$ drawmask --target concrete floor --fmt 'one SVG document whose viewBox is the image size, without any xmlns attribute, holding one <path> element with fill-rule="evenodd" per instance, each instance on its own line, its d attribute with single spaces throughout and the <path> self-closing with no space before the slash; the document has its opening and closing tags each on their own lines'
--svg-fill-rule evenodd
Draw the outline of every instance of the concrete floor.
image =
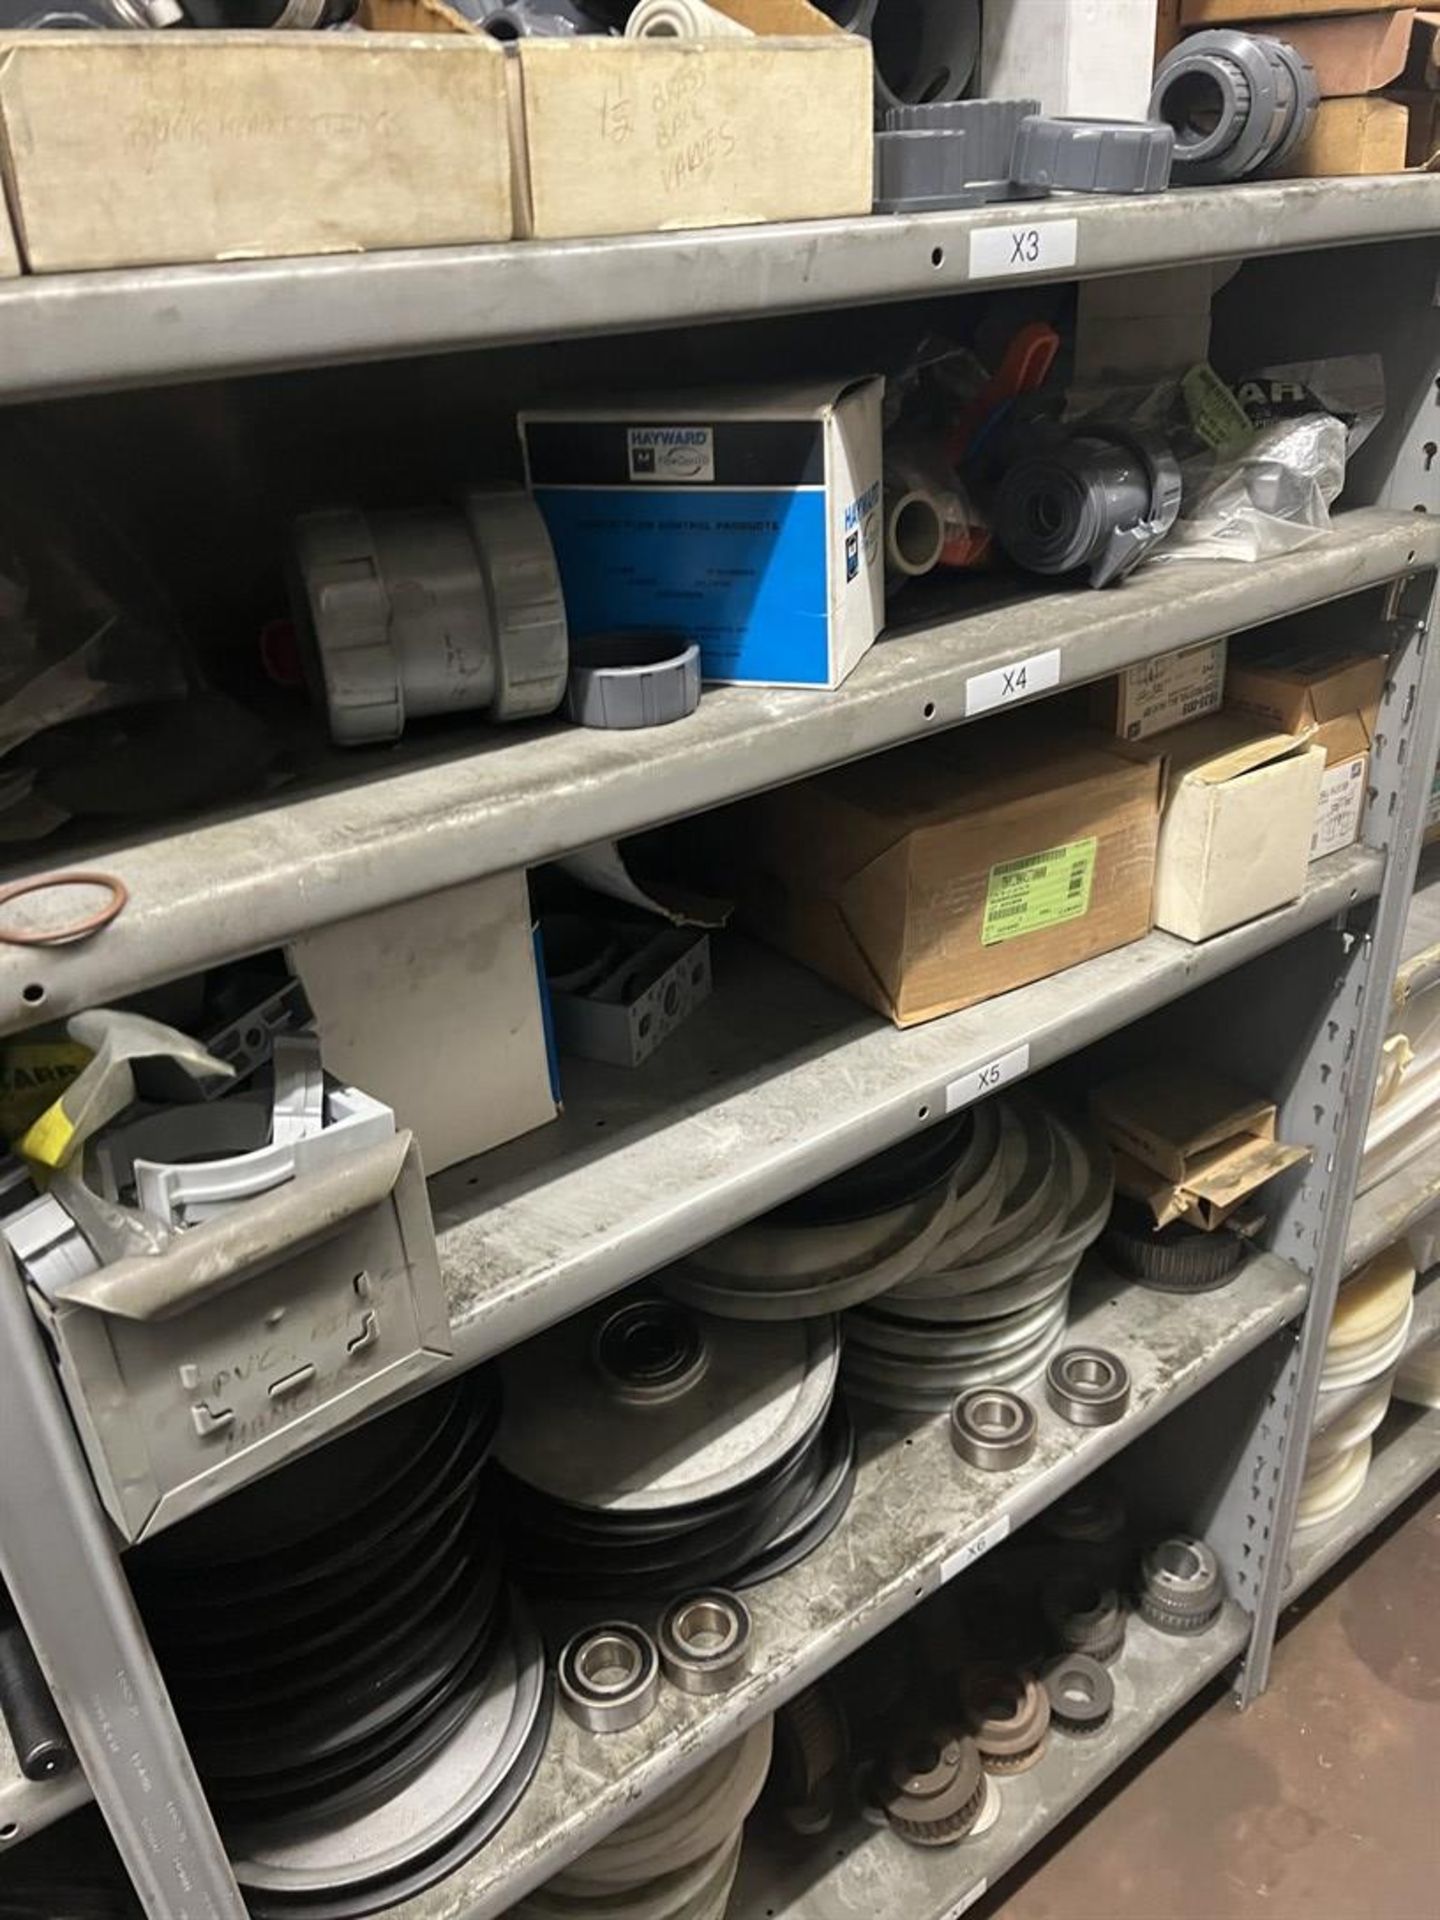
<svg viewBox="0 0 1440 1920">
<path fill-rule="evenodd" d="M 1012 1876 L 970 1912 L 973 1920 L 1440 1920 L 1440 1486 L 1432 1482 L 1372 1546 L 1341 1565 L 1287 1620 L 1266 1695 L 1244 1715 L 1224 1695 L 1209 1694 Z"/>
</svg>

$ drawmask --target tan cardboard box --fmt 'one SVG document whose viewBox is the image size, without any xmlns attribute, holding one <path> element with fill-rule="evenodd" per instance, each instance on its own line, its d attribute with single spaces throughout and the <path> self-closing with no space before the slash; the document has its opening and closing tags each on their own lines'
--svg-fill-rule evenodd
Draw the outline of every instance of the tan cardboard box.
<svg viewBox="0 0 1440 1920">
<path fill-rule="evenodd" d="M 522 39 L 508 64 L 517 232 L 528 237 L 562 238 L 869 214 L 873 196 L 873 66 L 869 41 L 843 32 L 807 0 L 716 0 L 719 9 L 752 28 L 754 38 L 631 41 L 597 36 Z M 478 29 L 439 0 L 365 0 L 365 20 L 377 26 L 411 25 L 418 14 L 435 30 L 473 37 Z"/>
<path fill-rule="evenodd" d="M 2 199 L 0 199 L 0 279 L 18 276 L 22 270 L 18 250 L 9 216 Z"/>
<path fill-rule="evenodd" d="M 52 31 L 0 35 L 0 122 L 6 191 L 25 265 L 33 272 L 264 258 L 500 240 L 513 233 L 504 51 L 489 39 L 333 32 L 219 32 L 172 29 L 164 33 Z"/>
<path fill-rule="evenodd" d="M 1219 710 L 1224 700 L 1227 640 L 1220 637 L 1141 662 L 1096 685 L 1091 689 L 1091 714 L 1097 725 L 1125 740 L 1143 739 Z"/>
<path fill-rule="evenodd" d="M 1200 941 L 1289 903 L 1304 890 L 1325 751 L 1304 739 L 1266 730 L 1244 715 L 1222 713 L 1154 737 L 1144 747 L 1165 757 L 1165 794 L 1157 855 L 1154 924 L 1187 940 Z"/>
<path fill-rule="evenodd" d="M 1306 20 L 1287 20 L 1275 31 L 1312 66 L 1322 98 L 1361 95 L 1386 88 L 1400 76 L 1406 65 L 1417 14 L 1413 7 L 1389 12 L 1345 13 L 1335 17 Z"/>
<path fill-rule="evenodd" d="M 1408 111 L 1403 105 L 1387 98 L 1363 96 L 1321 100 L 1311 131 L 1284 170 L 1289 178 L 1367 175 L 1405 171 L 1408 139 Z"/>
<path fill-rule="evenodd" d="M 1341 850 L 1358 839 L 1363 817 L 1368 762 L 1388 665 L 1385 655 L 1353 654 L 1342 657 L 1298 640 L 1247 651 L 1231 663 L 1226 680 L 1226 704 L 1294 734 L 1305 734 L 1327 754 L 1309 852 L 1312 860 Z"/>
<path fill-rule="evenodd" d="M 1284 1145 L 1276 1140 L 1277 1108 L 1231 1080 L 1185 1061 L 1167 1060 L 1128 1072 L 1094 1090 L 1090 1102 L 1092 1118 L 1116 1150 L 1116 1187 L 1149 1205 L 1158 1228 L 1180 1218 L 1209 1231 L 1219 1226 L 1262 1184 L 1309 1157 L 1309 1149 Z"/>
<path fill-rule="evenodd" d="M 1390 11 L 1394 0 L 1182 0 L 1181 21 L 1184 28 L 1253 24 L 1267 32 L 1278 31 L 1277 22 L 1303 17 Z"/>
<path fill-rule="evenodd" d="M 908 747 L 773 792 L 736 810 L 733 843 L 751 869 L 743 898 L 747 921 L 761 936 L 905 1026 L 963 1008 L 1139 938 L 1149 931 L 1160 767 L 1135 751 L 1122 755 L 1103 740 L 993 724 L 947 742 Z"/>
</svg>

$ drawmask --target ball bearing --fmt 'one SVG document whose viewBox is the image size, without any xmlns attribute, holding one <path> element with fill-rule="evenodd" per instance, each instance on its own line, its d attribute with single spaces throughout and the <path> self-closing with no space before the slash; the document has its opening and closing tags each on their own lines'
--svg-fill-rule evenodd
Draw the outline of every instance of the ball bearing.
<svg viewBox="0 0 1440 1920">
<path fill-rule="evenodd" d="M 676 1600 L 662 1615 L 657 1636 L 659 1657 L 666 1678 L 682 1692 L 704 1695 L 724 1691 L 739 1680 L 748 1668 L 752 1627 L 750 1613 L 739 1597 L 722 1589 L 712 1589 Z"/>
<path fill-rule="evenodd" d="M 1073 1425 L 1091 1427 L 1110 1424 L 1121 1419 L 1129 1404 L 1131 1385 L 1128 1369 L 1116 1355 L 1097 1347 L 1073 1347 L 1060 1350 L 1049 1362 L 1046 1373 L 1047 1396 L 1056 1412 Z"/>
<path fill-rule="evenodd" d="M 989 1471 L 1004 1471 L 1020 1466 L 1030 1458 L 1036 1444 L 1037 1420 L 1033 1408 L 1020 1396 L 1002 1388 L 979 1388 L 960 1395 L 951 1406 L 950 1433 L 955 1451 L 972 1466 Z"/>
<path fill-rule="evenodd" d="M 658 1700 L 660 1672 L 659 1654 L 652 1638 L 641 1629 L 628 1622 L 608 1622 L 574 1634 L 561 1651 L 557 1673 L 560 1697 L 571 1718 L 594 1733 L 614 1733 L 633 1727 L 649 1715 Z"/>
</svg>

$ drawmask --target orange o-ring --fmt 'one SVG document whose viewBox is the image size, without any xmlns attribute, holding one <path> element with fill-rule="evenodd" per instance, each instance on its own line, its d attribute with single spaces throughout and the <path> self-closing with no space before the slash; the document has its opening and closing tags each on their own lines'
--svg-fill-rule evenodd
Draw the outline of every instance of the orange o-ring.
<svg viewBox="0 0 1440 1920">
<path fill-rule="evenodd" d="M 0 943 L 28 946 L 45 946 L 71 943 L 87 937 L 106 925 L 118 915 L 128 901 L 128 888 L 117 876 L 102 872 L 77 870 L 36 875 L 0 886 L 0 909 L 22 896 L 54 887 L 89 886 L 107 890 L 112 897 L 105 905 L 87 917 L 53 930 L 15 931 L 0 928 Z"/>
</svg>

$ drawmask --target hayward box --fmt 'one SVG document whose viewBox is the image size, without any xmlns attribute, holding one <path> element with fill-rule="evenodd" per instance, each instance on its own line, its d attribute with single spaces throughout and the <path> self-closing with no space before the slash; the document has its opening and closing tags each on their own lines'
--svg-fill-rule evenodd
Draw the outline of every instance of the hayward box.
<svg viewBox="0 0 1440 1920">
<path fill-rule="evenodd" d="M 555 545 L 570 630 L 577 634 L 623 628 L 665 628 L 699 641 L 707 681 L 833 688 L 843 681 L 875 639 L 884 617 L 881 535 L 881 379 L 851 383 L 645 399 L 577 410 L 533 411 L 519 416 L 528 480 Z"/>
</svg>

